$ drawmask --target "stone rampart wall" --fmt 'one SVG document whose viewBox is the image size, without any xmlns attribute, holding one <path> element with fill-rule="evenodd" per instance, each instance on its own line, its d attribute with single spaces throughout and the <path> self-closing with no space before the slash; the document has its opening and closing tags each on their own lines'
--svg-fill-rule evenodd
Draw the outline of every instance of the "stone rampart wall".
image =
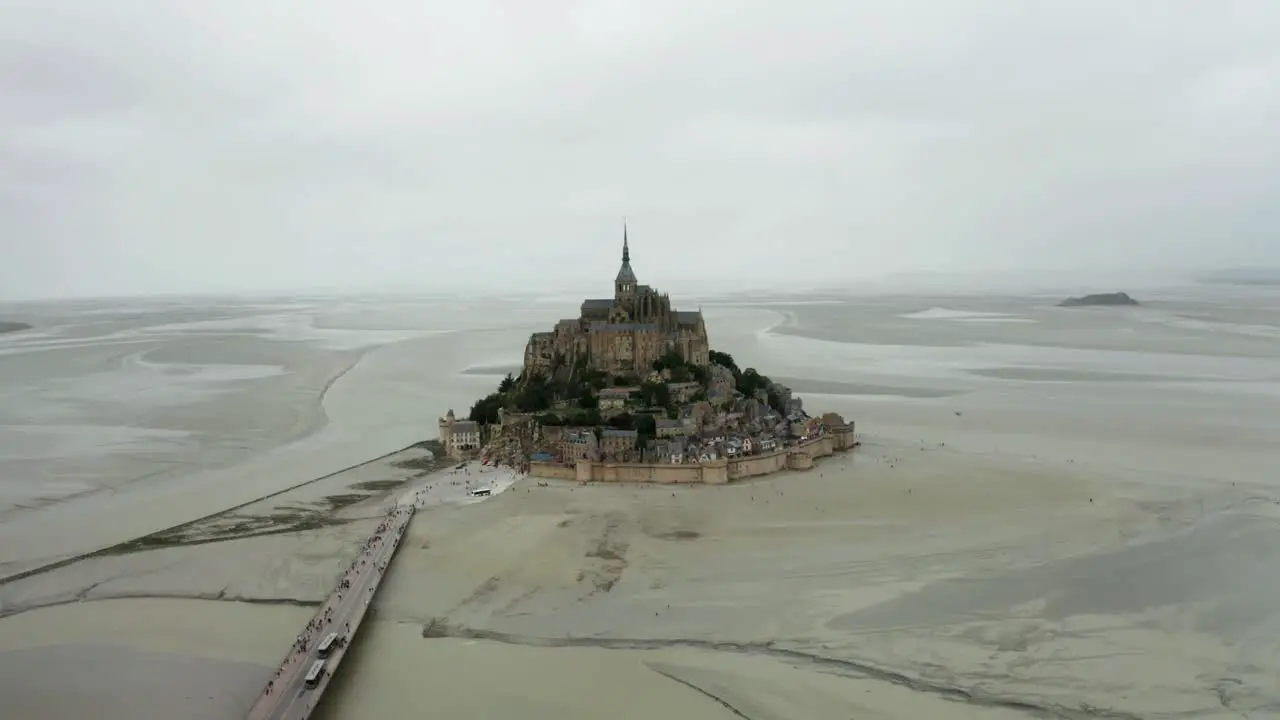
<svg viewBox="0 0 1280 720">
<path fill-rule="evenodd" d="M 728 476 L 731 481 L 745 478 L 773 473 L 786 469 L 789 450 L 783 449 L 764 454 L 735 459 L 728 461 Z"/>
<path fill-rule="evenodd" d="M 813 467 L 816 460 L 854 447 L 854 435 L 851 427 L 837 428 L 825 435 L 789 448 L 766 454 L 728 460 L 721 459 L 704 463 L 675 464 L 615 463 L 580 461 L 574 467 L 552 462 L 531 462 L 529 473 L 532 477 L 589 482 L 647 483 L 664 484 L 722 484 L 735 480 L 764 475 L 785 470 L 806 470 Z"/>
<path fill-rule="evenodd" d="M 574 480 L 577 478 L 576 469 L 571 466 L 566 466 L 558 463 L 550 462 L 532 461 L 530 463 L 529 476 L 549 479 Z"/>
</svg>

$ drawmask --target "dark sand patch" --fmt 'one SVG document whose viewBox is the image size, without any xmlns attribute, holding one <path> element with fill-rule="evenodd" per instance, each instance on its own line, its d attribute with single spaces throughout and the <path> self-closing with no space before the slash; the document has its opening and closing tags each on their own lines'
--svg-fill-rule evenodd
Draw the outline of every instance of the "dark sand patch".
<svg viewBox="0 0 1280 720">
<path fill-rule="evenodd" d="M 455 461 L 450 459 L 436 456 L 425 456 L 396 461 L 391 464 L 395 467 L 402 469 L 409 469 L 430 472 L 442 469 Z"/>
<path fill-rule="evenodd" d="M 1035 382 L 1189 382 L 1212 379 L 1181 376 L 1166 376 L 1151 374 L 1085 370 L 1078 370 L 1062 368 L 994 367 L 966 371 L 971 374 L 996 379 Z"/>
<path fill-rule="evenodd" d="M 130 540 L 91 554 L 87 557 L 117 556 L 156 549 L 204 544 L 232 540 L 306 531 L 346 524 L 350 519 L 332 517 L 329 513 L 370 496 L 351 494 L 325 498 L 330 507 L 324 511 L 292 509 L 263 516 L 227 515 L 196 524 L 169 529 Z"/>
<path fill-rule="evenodd" d="M 32 329 L 31 325 L 25 323 L 8 321 L 0 321 L 0 334 L 22 331 L 23 330 Z"/>
<path fill-rule="evenodd" d="M 489 366 L 474 366 L 462 370 L 460 374 L 467 375 L 496 376 L 504 376 L 508 374 L 517 375 L 523 370 L 519 365 L 491 365 Z"/>
<path fill-rule="evenodd" d="M 396 488 L 402 486 L 409 478 L 401 478 L 403 479 L 377 480 L 360 482 L 353 485 L 351 489 L 356 489 L 374 492 L 384 491 Z"/>
<path fill-rule="evenodd" d="M 834 395 L 893 396 L 918 399 L 929 399 L 951 397 L 962 395 L 962 391 L 939 388 L 906 387 L 861 383 L 850 383 L 844 382 L 781 377 L 773 377 L 774 380 L 787 386 L 794 392 L 801 395 L 808 393 Z"/>
</svg>

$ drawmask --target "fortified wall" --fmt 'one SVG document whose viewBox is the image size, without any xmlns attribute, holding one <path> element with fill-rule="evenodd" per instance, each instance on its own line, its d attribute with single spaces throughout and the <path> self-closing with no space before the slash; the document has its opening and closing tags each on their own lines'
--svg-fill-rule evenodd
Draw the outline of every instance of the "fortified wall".
<svg viewBox="0 0 1280 720">
<path fill-rule="evenodd" d="M 590 482 L 644 483 L 667 484 L 724 484 L 736 480 L 788 470 L 807 470 L 813 467 L 817 459 L 849 450 L 855 446 L 853 425 L 831 428 L 821 437 L 776 452 L 741 458 L 721 459 L 695 464 L 657 464 L 580 461 L 574 467 L 552 462 L 530 462 L 529 473 L 532 477 Z"/>
</svg>

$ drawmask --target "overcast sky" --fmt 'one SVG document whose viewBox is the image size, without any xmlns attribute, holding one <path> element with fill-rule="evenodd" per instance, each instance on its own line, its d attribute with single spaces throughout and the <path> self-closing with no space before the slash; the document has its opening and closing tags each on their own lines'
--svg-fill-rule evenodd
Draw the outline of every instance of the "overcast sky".
<svg viewBox="0 0 1280 720">
<path fill-rule="evenodd" d="M 716 286 L 844 282 L 887 273 L 1031 268 L 1108 269 L 1280 264 L 1280 3 L 1276 0 L 511 0 L 306 0 L 2 0 L 0 24 L 0 297 L 32 297 L 333 286 L 435 290 L 539 283 L 612 286 L 626 215 L 639 280 L 685 295 L 708 273 Z"/>
</svg>

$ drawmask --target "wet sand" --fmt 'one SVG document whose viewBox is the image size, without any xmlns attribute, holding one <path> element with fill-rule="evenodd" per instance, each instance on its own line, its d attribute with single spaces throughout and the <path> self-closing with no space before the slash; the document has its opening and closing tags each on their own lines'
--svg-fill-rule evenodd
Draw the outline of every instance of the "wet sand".
<svg viewBox="0 0 1280 720">
<path fill-rule="evenodd" d="M 0 334 L 16 332 L 23 330 L 31 329 L 32 326 L 21 322 L 5 321 L 0 321 Z"/>
<path fill-rule="evenodd" d="M 424 503 L 375 602 L 376 621 L 368 623 L 322 708 L 325 717 L 395 717 L 437 707 L 443 716 L 633 717 L 769 718 L 1266 717 L 1280 706 L 1280 585 L 1270 567 L 1280 493 L 1274 479 L 1280 368 L 1275 342 L 1248 328 L 1222 330 L 1208 354 L 1175 345 L 1186 313 L 1159 310 L 1157 297 L 1140 317 L 1091 319 L 1001 300 L 950 311 L 961 300 L 892 298 L 856 306 L 836 302 L 778 309 L 707 307 L 715 345 L 774 376 L 807 381 L 806 406 L 839 411 L 857 421 L 864 445 L 854 456 L 825 462 L 814 470 L 720 488 L 614 487 L 522 481 L 489 500 L 468 500 L 457 478 L 414 479 L 457 495 L 457 502 Z M 87 698 L 97 695 L 96 718 L 229 717 L 236 698 L 257 694 L 245 662 L 268 674 L 368 530 L 363 513 L 418 486 L 378 484 L 380 494 L 334 511 L 340 523 L 273 535 L 146 550 L 93 559 L 0 587 L 0 635 L 0 677 L 28 677 L 25 666 L 59 672 Z M 330 425 L 267 460 L 256 459 L 195 489 L 147 496 L 81 516 L 64 547 L 128 532 L 284 486 L 422 438 L 444 408 L 481 394 L 497 377 L 465 373 L 517 361 L 525 330 L 487 330 L 411 340 L 371 352 L 334 384 L 323 405 Z M 108 657 L 144 669 L 161 661 L 151 653 L 183 655 L 226 703 L 190 708 L 165 691 L 147 708 L 128 705 L 120 688 L 147 688 L 145 677 L 97 669 Z M 58 525 L 45 523 L 40 534 L 0 533 L 11 557 L 40 557 Z M 84 705 L 55 705 L 34 690 L 18 697 L 41 718 L 82 717 Z M 359 473 L 361 484 L 402 479 L 405 470 L 384 466 Z M 296 494 L 302 505 L 345 491 L 334 481 Z M 251 511 L 271 516 L 294 502 L 284 495 Z M 969 322 L 975 313 L 1025 318 L 1033 322 Z M 1251 307 L 1250 327 L 1280 320 Z M 173 688 L 192 687 L 175 669 Z M 538 307 L 541 321 L 559 310 Z"/>
</svg>

